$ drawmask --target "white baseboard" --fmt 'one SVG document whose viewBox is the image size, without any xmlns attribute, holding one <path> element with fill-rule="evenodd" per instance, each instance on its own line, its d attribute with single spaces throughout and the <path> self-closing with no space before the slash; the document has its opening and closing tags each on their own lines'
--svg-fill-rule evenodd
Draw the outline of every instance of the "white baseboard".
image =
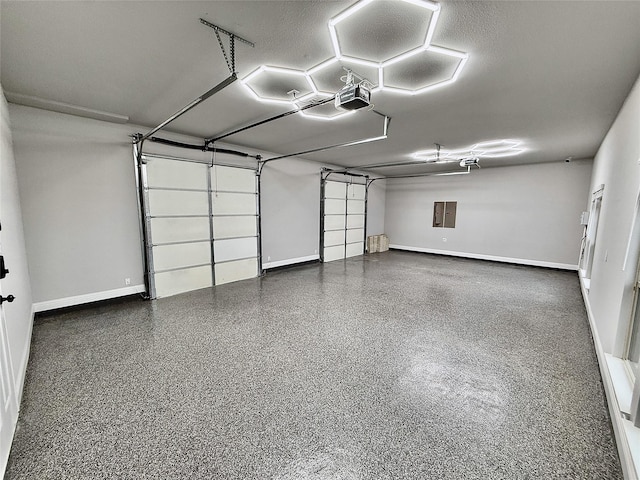
<svg viewBox="0 0 640 480">
<path fill-rule="evenodd" d="M 92 302 L 116 298 L 145 292 L 145 285 L 135 285 L 127 287 L 105 291 L 57 299 L 34 303 L 34 308 L 35 312 L 42 312 L 55 309 L 79 305 Z"/>
<path fill-rule="evenodd" d="M 19 368 L 17 372 L 19 376 L 13 380 L 15 380 L 15 388 L 14 390 L 17 402 L 18 408 L 20 408 L 26 374 L 27 366 L 30 354 L 30 350 L 35 312 L 35 305 L 32 305 L 29 320 L 29 329 L 24 348 L 23 349 L 24 353 L 21 359 Z"/>
<path fill-rule="evenodd" d="M 263 263 L 263 269 L 268 269 L 297 264 L 298 263 L 302 263 L 317 260 L 320 258 L 318 254 L 308 256 L 295 258 L 278 261 Z"/>
<path fill-rule="evenodd" d="M 578 271 L 578 265 L 533 260 L 518 258 L 514 258 L 472 253 L 442 250 L 427 248 L 390 244 L 389 248 L 393 249 L 443 255 L 451 256 L 474 259 L 488 260 L 492 261 L 542 267 L 561 269 L 565 270 Z"/>
<path fill-rule="evenodd" d="M 595 323 L 595 319 L 589 302 L 588 293 L 582 278 L 579 278 L 582 294 L 586 309 L 595 349 L 599 367 L 603 382 L 606 397 L 622 468 L 625 480 L 638 480 L 640 465 L 635 465 L 632 451 L 630 443 L 630 435 L 627 433 L 629 421 L 624 419 L 621 414 L 621 410 L 616 396 L 612 377 L 606 362 L 606 355 L 603 349 Z"/>
</svg>

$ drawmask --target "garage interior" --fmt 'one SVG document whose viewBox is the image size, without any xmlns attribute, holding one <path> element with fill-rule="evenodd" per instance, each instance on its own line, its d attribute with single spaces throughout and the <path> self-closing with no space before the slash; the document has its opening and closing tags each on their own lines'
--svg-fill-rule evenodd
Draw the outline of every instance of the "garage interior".
<svg viewBox="0 0 640 480">
<path fill-rule="evenodd" d="M 2 161 L 0 166 L 1 348 L 0 464 L 6 478 L 635 478 L 640 473 L 640 277 L 640 77 L 640 3 L 631 1 L 443 1 L 415 0 L 143 2 L 133 1 L 24 2 L 9 0 L 1 3 Z"/>
</svg>

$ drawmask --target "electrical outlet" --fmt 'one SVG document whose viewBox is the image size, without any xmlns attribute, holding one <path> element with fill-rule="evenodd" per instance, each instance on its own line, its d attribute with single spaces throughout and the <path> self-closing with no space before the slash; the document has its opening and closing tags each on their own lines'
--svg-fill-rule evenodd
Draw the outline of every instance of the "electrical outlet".
<svg viewBox="0 0 640 480">
<path fill-rule="evenodd" d="M 316 249 L 314 249 L 314 254 L 317 254 L 318 252 L 318 250 Z"/>
<path fill-rule="evenodd" d="M 443 242 L 447 242 L 447 238 L 443 237 L 442 240 Z"/>
<path fill-rule="evenodd" d="M 270 261 L 271 259 L 271 258 L 269 255 L 267 258 L 267 261 Z"/>
<path fill-rule="evenodd" d="M 130 278 L 125 278 L 125 285 L 130 285 L 131 281 Z"/>
</svg>

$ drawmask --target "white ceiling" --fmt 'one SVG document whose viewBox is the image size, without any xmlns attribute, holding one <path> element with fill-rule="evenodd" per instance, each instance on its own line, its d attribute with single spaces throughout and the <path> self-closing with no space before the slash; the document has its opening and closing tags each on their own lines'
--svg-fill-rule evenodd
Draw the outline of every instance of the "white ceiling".
<svg viewBox="0 0 640 480">
<path fill-rule="evenodd" d="M 568 157 L 592 158 L 640 72 L 640 1 L 557 1 L 443 1 L 432 44 L 469 53 L 469 60 L 456 83 L 414 97 L 382 92 L 372 95 L 375 109 L 392 117 L 390 136 L 384 141 L 308 155 L 309 159 L 354 166 L 388 162 L 406 162 L 413 151 L 431 149 L 435 142 L 452 149 L 494 139 L 520 139 L 528 150 L 520 156 L 480 160 L 483 166 L 562 161 Z M 128 116 L 131 123 L 153 127 L 230 75 L 213 31 L 198 21 L 202 17 L 255 43 L 255 49 L 239 43 L 236 48 L 239 78 L 263 64 L 307 70 L 334 55 L 326 21 L 350 6 L 354 1 L 83 1 L 1 1 L 1 82 L 7 95 L 20 94 Z M 371 112 L 362 111 L 331 123 L 293 116 L 227 138 L 228 143 L 285 154 L 382 134 L 382 118 Z M 429 17 L 406 3 L 380 1 L 338 25 L 342 45 L 360 56 L 389 55 L 399 52 L 400 43 L 414 44 Z M 205 138 L 289 110 L 286 106 L 258 103 L 238 81 L 170 125 L 169 130 Z M 386 77 L 399 84 L 446 78 L 455 66 L 446 59 L 421 54 L 395 67 Z M 375 170 L 385 174 L 438 170 L 442 165 L 421 165 Z M 275 76 L 263 87 L 268 91 L 291 90 L 286 77 Z M 325 86 L 338 85 L 338 71 L 318 79 Z M 369 76 L 371 69 L 357 66 L 359 72 Z"/>
</svg>

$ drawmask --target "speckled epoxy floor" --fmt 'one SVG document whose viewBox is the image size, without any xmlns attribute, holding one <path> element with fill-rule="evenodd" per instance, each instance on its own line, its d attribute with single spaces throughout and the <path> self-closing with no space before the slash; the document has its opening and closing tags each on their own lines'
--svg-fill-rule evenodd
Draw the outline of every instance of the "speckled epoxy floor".
<svg viewBox="0 0 640 480">
<path fill-rule="evenodd" d="M 387 253 L 270 273 L 265 277 L 151 302 L 133 301 L 42 318 L 36 322 L 19 424 L 10 458 L 6 479 L 116 478 L 137 479 L 616 479 L 622 476 L 576 273 L 402 252 Z"/>
</svg>

